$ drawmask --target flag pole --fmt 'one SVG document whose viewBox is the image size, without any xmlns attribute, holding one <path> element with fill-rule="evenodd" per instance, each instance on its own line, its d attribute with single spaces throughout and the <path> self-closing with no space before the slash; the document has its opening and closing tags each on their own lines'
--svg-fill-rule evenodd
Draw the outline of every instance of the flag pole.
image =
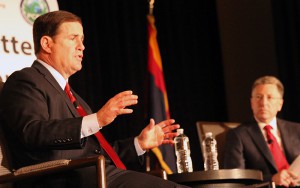
<svg viewBox="0 0 300 188">
<path fill-rule="evenodd" d="M 154 0 L 149 0 L 149 15 L 153 15 L 154 4 Z"/>
<path fill-rule="evenodd" d="M 146 160 L 146 170 L 148 173 L 151 169 L 150 159 L 150 155 L 149 150 L 147 150 L 145 160 L 146 158 L 145 162 Z M 154 1 L 155 0 L 148 0 L 149 4 L 149 11 L 148 15 L 151 16 L 153 15 Z"/>
</svg>

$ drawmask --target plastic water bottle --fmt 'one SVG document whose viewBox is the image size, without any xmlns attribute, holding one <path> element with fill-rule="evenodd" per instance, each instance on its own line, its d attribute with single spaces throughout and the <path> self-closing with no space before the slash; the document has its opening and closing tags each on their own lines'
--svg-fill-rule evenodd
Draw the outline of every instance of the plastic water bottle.
<svg viewBox="0 0 300 188">
<path fill-rule="evenodd" d="M 217 158 L 218 154 L 217 149 L 217 142 L 213 136 L 212 132 L 208 132 L 205 134 L 205 138 L 202 143 L 203 148 L 204 164 L 204 169 L 205 171 L 212 170 L 219 170 L 219 163 Z"/>
<path fill-rule="evenodd" d="M 189 138 L 184 134 L 184 130 L 182 129 L 177 129 L 177 131 L 179 134 L 178 136 L 174 138 L 175 145 L 175 149 L 177 160 L 177 172 L 180 173 L 189 172 L 193 172 L 193 167 L 191 158 L 190 153 L 191 153 L 190 150 Z"/>
</svg>

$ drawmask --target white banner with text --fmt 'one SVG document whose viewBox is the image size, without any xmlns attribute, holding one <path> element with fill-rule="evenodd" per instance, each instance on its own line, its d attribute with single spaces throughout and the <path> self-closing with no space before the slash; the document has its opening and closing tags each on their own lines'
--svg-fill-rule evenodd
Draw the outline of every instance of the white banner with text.
<svg viewBox="0 0 300 188">
<path fill-rule="evenodd" d="M 0 21 L 1 25 L 0 30 L 0 80 L 5 82 L 8 76 L 13 72 L 22 68 L 30 66 L 36 58 L 34 52 L 34 46 L 32 36 L 32 26 L 35 19 L 39 16 L 45 13 L 59 9 L 58 4 L 56 0 L 0 0 Z"/>
</svg>

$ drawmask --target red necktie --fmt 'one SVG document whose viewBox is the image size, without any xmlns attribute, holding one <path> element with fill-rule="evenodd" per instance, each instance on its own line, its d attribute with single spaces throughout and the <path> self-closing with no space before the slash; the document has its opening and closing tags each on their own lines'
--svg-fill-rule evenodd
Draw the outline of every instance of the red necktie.
<svg viewBox="0 0 300 188">
<path fill-rule="evenodd" d="M 282 150 L 281 149 L 276 139 L 272 133 L 271 132 L 272 127 L 270 125 L 266 125 L 264 128 L 267 134 L 267 138 L 269 147 L 273 156 L 275 162 L 279 172 L 280 171 L 283 169 L 287 169 L 289 166 L 289 165 Z"/>
<path fill-rule="evenodd" d="M 101 146 L 106 152 L 112 160 L 114 162 L 115 166 L 121 169 L 126 169 L 125 165 L 122 162 L 116 153 L 111 146 L 100 132 L 99 130 L 98 132 L 94 134 L 96 137 L 98 141 Z M 70 90 L 70 87 L 68 83 L 67 82 L 65 89 L 66 94 L 74 105 L 80 116 L 86 116 L 87 114 L 86 112 L 80 104 L 78 103 Z"/>
</svg>

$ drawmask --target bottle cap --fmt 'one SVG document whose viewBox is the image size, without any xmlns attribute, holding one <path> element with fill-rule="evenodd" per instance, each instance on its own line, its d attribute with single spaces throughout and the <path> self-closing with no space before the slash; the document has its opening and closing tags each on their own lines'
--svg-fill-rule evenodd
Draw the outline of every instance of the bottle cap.
<svg viewBox="0 0 300 188">
<path fill-rule="evenodd" d="M 205 137 L 211 137 L 213 135 L 212 132 L 206 132 L 205 135 Z"/>
<path fill-rule="evenodd" d="M 181 127 L 181 129 L 177 129 L 177 133 L 182 134 L 184 133 L 184 131 Z"/>
</svg>

